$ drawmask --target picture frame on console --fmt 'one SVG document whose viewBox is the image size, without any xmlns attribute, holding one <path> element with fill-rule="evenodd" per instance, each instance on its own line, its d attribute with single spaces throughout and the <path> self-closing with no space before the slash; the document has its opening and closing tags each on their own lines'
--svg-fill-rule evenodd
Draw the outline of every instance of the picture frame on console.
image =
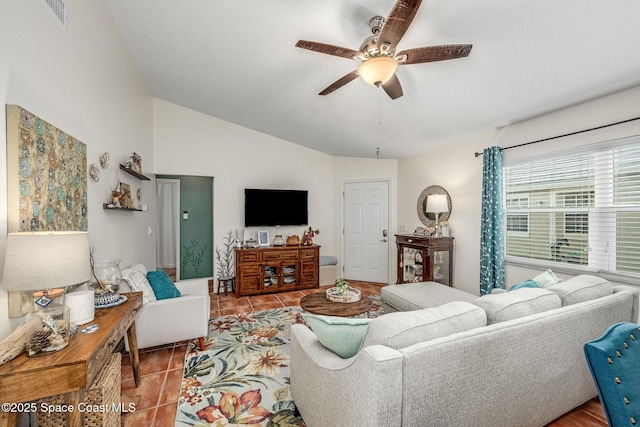
<svg viewBox="0 0 640 427">
<path fill-rule="evenodd" d="M 262 231 L 258 231 L 258 242 L 259 246 L 269 246 L 269 236 L 268 231 L 264 230 L 260 230 Z"/>
</svg>

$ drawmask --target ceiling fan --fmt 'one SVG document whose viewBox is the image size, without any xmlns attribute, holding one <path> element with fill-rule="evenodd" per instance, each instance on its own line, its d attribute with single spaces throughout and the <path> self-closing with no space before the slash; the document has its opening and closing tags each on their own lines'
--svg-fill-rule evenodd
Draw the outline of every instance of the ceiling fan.
<svg viewBox="0 0 640 427">
<path fill-rule="evenodd" d="M 342 77 L 323 90 L 319 95 L 328 95 L 360 76 L 366 82 L 377 87 L 381 86 L 393 100 L 403 95 L 402 87 L 395 72 L 398 66 L 455 59 L 468 56 L 472 48 L 472 44 L 441 45 L 416 48 L 401 51 L 396 54 L 396 47 L 410 26 L 420 6 L 422 0 L 397 0 L 387 19 L 378 15 L 370 20 L 370 26 L 373 36 L 366 38 L 358 51 L 328 44 L 304 40 L 300 40 L 296 43 L 296 47 L 335 56 L 362 61 L 358 69 Z"/>
</svg>

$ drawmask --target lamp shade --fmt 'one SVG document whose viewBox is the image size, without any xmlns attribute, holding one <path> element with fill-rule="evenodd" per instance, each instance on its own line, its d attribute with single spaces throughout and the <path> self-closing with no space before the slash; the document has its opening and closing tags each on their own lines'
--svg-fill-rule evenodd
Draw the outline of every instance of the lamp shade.
<svg viewBox="0 0 640 427">
<path fill-rule="evenodd" d="M 447 196 L 443 194 L 431 194 L 427 196 L 426 212 L 433 213 L 441 213 L 449 211 L 448 204 Z"/>
<path fill-rule="evenodd" d="M 33 291 L 43 289 L 70 286 L 88 281 L 90 277 L 89 240 L 87 232 L 70 232 L 33 232 L 9 233 L 7 239 L 3 277 L 0 287 L 7 291 Z"/>
<path fill-rule="evenodd" d="M 374 86 L 379 86 L 387 82 L 394 74 L 399 64 L 392 58 L 383 56 L 370 59 L 361 64 L 358 70 L 358 75 L 367 83 Z"/>
</svg>

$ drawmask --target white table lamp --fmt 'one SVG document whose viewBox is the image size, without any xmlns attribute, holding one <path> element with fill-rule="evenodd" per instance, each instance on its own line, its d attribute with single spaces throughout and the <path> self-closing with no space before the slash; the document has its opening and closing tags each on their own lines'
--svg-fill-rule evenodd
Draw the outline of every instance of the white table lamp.
<svg viewBox="0 0 640 427">
<path fill-rule="evenodd" d="M 90 279 L 89 258 L 89 240 L 87 232 L 24 232 L 20 233 L 8 233 L 3 276 L 0 287 L 7 291 L 33 291 L 55 289 L 86 282 Z M 27 314 L 27 356 L 38 356 L 53 353 L 67 346 L 69 337 L 69 309 L 54 302 L 46 292 L 35 301 L 34 310 Z"/>
<path fill-rule="evenodd" d="M 441 213 L 449 212 L 447 196 L 443 194 L 429 194 L 427 198 L 426 208 L 425 209 L 426 213 L 435 213 L 435 221 L 436 237 L 442 237 L 441 232 L 439 225 L 439 217 Z"/>
</svg>

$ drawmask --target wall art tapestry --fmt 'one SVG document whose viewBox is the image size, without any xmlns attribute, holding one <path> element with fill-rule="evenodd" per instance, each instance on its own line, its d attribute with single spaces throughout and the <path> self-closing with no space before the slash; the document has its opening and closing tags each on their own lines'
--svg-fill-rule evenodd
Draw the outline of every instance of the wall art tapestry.
<svg viewBox="0 0 640 427">
<path fill-rule="evenodd" d="M 87 152 L 85 144 L 21 107 L 16 105 L 7 105 L 7 162 L 8 184 L 8 232 L 39 231 L 87 231 Z"/>
</svg>

